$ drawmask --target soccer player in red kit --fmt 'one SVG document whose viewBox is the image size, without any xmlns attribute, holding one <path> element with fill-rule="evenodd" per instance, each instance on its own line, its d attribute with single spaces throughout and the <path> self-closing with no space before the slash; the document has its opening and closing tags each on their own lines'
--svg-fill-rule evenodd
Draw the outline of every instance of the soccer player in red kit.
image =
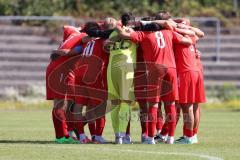
<svg viewBox="0 0 240 160">
<path fill-rule="evenodd" d="M 145 98 L 148 95 L 144 91 L 146 87 L 147 82 L 146 73 L 146 66 L 144 62 L 143 53 L 142 47 L 139 45 L 137 49 L 137 60 L 136 69 L 134 73 L 134 84 L 135 88 L 134 88 L 136 100 L 139 104 L 140 110 L 140 118 L 142 133 L 141 138 L 141 142 L 144 143 L 147 141 L 148 136 L 148 132 L 147 113 L 147 102 Z"/>
<path fill-rule="evenodd" d="M 107 89 L 106 70 L 108 62 L 108 55 L 103 48 L 104 44 L 104 39 L 95 38 L 90 41 L 84 45 L 84 49 L 82 54 L 82 58 L 78 60 L 75 67 L 74 72 L 76 78 L 75 83 L 76 87 L 75 88 L 76 94 L 75 99 L 76 105 L 76 109 L 81 112 L 83 106 L 86 105 L 86 114 L 84 118 L 82 115 L 80 121 L 94 124 L 96 128 L 95 132 L 96 136 L 95 137 L 94 142 L 99 143 L 106 143 L 102 135 L 105 124 L 105 117 L 107 94 Z M 84 132 L 84 127 L 82 123 L 78 126 L 78 130 L 80 139 L 80 143 L 88 143 L 89 141 L 87 137 Z"/>
<path fill-rule="evenodd" d="M 148 144 L 155 144 L 154 137 L 156 125 L 158 104 L 162 100 L 165 106 L 165 110 L 169 118 L 168 122 L 169 132 L 168 143 L 172 144 L 174 140 L 175 122 L 175 100 L 178 100 L 178 93 L 177 82 L 176 67 L 174 55 L 173 50 L 173 43 L 180 43 L 188 45 L 192 43 L 190 39 L 183 36 L 172 31 L 168 30 L 161 30 L 163 31 L 151 32 L 133 32 L 129 33 L 121 31 L 120 35 L 125 38 L 130 38 L 132 41 L 140 44 L 143 50 L 143 54 L 144 60 L 147 66 L 148 73 L 148 77 L 147 101 L 149 105 L 148 112 Z M 162 82 L 165 81 L 171 85 L 171 91 L 167 93 L 163 96 L 161 96 L 162 88 Z M 152 90 L 155 90 L 154 94 L 152 94 Z"/>
<path fill-rule="evenodd" d="M 65 114 L 66 108 L 65 100 L 66 96 L 66 88 L 62 90 L 60 89 L 63 92 L 59 92 L 53 88 L 52 88 L 50 84 L 55 82 L 56 81 L 61 81 L 61 76 L 59 77 L 50 77 L 51 73 L 55 71 L 57 67 L 61 65 L 65 62 L 70 58 L 72 57 L 68 56 L 63 56 L 55 54 L 55 55 L 51 57 L 55 57 L 49 64 L 46 70 L 46 92 L 47 92 L 46 96 L 47 100 L 53 100 L 54 102 L 54 106 L 52 111 L 52 115 L 56 136 L 56 143 L 76 143 L 70 136 L 69 138 L 68 129 L 67 131 L 68 126 L 66 120 L 66 112 Z M 69 39 L 73 36 L 79 34 L 80 34 L 79 30 L 74 27 L 68 26 L 64 26 L 64 33 L 63 42 L 60 46 L 59 48 L 68 48 L 74 47 L 72 42 L 74 41 L 70 40 Z"/>
<path fill-rule="evenodd" d="M 203 80 L 202 72 L 198 64 L 198 61 L 196 55 L 196 50 L 195 46 L 196 42 L 202 34 L 199 29 L 191 27 L 192 28 L 191 29 L 197 34 L 191 37 L 193 44 L 190 46 L 186 46 L 179 44 L 175 45 L 174 48 L 176 58 L 177 68 L 179 79 L 179 103 L 183 112 L 184 125 L 183 129 L 183 133 L 184 137 L 179 139 L 176 143 L 190 144 L 197 143 L 197 137 L 193 131 L 198 129 L 198 124 L 194 123 L 199 121 L 199 114 L 198 103 L 205 103 L 205 94 Z M 183 27 L 180 28 L 190 29 L 191 28 L 185 26 Z"/>
</svg>

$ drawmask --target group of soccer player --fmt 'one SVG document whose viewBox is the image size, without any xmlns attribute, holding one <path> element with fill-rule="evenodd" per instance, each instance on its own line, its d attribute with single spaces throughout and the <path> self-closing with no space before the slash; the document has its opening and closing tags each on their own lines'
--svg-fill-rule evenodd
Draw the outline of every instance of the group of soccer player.
<svg viewBox="0 0 240 160">
<path fill-rule="evenodd" d="M 190 26 L 190 20 L 185 18 L 172 19 L 168 11 L 160 11 L 156 15 L 149 17 L 145 17 L 138 20 L 130 13 L 124 13 L 119 21 L 112 18 L 106 18 L 101 21 L 89 22 L 80 27 L 64 26 L 63 41 L 58 49 L 54 50 L 51 56 L 51 61 L 48 66 L 46 72 L 46 77 L 47 99 L 53 101 L 52 117 L 56 136 L 56 143 L 78 143 L 82 144 L 89 143 L 93 143 L 102 144 L 107 142 L 102 136 L 105 125 L 105 115 L 110 111 L 113 130 L 115 135 L 115 144 L 131 144 L 130 128 L 131 118 L 131 107 L 133 102 L 138 102 L 140 110 L 139 118 L 141 123 L 141 142 L 144 144 L 152 144 L 161 143 L 172 144 L 176 143 L 183 144 L 191 144 L 198 143 L 198 139 L 197 135 L 200 121 L 200 109 L 199 104 L 205 102 L 205 94 L 203 80 L 203 69 L 200 58 L 200 53 L 196 47 L 196 42 L 205 35 L 200 29 Z M 175 129 L 182 112 L 183 118 L 183 136 L 176 140 L 174 138 Z M 91 135 L 91 140 L 86 136 L 84 128 L 87 124 Z M 163 114 L 161 107 L 162 103 L 166 114 Z M 112 103 L 107 105 L 107 99 Z"/>
</svg>

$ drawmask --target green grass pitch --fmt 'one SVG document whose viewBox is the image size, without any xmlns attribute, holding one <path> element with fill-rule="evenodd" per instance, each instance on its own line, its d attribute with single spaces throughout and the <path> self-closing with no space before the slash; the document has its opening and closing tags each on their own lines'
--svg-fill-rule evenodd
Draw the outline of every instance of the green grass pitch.
<svg viewBox="0 0 240 160">
<path fill-rule="evenodd" d="M 204 160 L 240 160 L 240 112 L 222 111 L 203 111 L 199 137 L 200 143 L 195 145 L 168 145 L 164 144 L 150 145 L 145 145 L 139 144 L 140 138 L 140 125 L 136 117 L 132 122 L 131 126 L 132 138 L 136 143 L 132 145 L 118 145 L 110 144 L 98 145 L 92 144 L 82 145 L 78 144 L 74 145 L 64 145 L 54 144 L 54 135 L 53 126 L 51 120 L 51 114 L 50 110 L 29 111 L 5 110 L 0 110 L 0 160 L 8 160 L 12 159 L 23 160 L 30 160 L 34 159 L 45 160 L 47 159 L 52 160 L 74 160 L 78 159 L 85 160 L 119 160 L 155 160 L 153 159 L 162 160 L 199 160 L 197 159 Z M 110 141 L 114 140 L 110 119 L 108 114 L 106 127 L 104 133 L 105 138 Z M 181 135 L 181 125 L 179 123 L 176 134 L 176 138 Z"/>
</svg>

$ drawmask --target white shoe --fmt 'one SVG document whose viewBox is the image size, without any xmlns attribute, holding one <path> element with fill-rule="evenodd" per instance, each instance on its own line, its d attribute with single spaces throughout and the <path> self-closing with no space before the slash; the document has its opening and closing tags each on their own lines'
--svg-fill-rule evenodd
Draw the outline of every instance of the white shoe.
<svg viewBox="0 0 240 160">
<path fill-rule="evenodd" d="M 95 136 L 94 142 L 99 143 L 97 144 L 102 144 L 106 143 L 106 140 L 101 136 Z"/>
<path fill-rule="evenodd" d="M 167 139 L 168 136 L 164 136 L 160 134 L 157 134 L 154 138 L 156 142 L 161 143 L 166 143 Z"/>
<path fill-rule="evenodd" d="M 166 142 L 168 144 L 174 144 L 174 137 L 169 137 L 168 135 Z"/>
<path fill-rule="evenodd" d="M 130 142 L 132 142 L 131 137 L 130 135 L 127 135 L 123 138 L 126 140 Z"/>
<path fill-rule="evenodd" d="M 126 137 L 124 137 L 122 142 L 124 143 L 122 144 L 133 144 L 131 141 L 131 137 L 130 136 L 128 137 L 124 136 Z"/>
<path fill-rule="evenodd" d="M 192 138 L 192 142 L 193 144 L 197 144 L 198 142 L 198 138 L 196 133 Z"/>
<path fill-rule="evenodd" d="M 78 139 L 74 131 L 68 131 L 69 136 L 73 139 L 75 140 L 79 140 Z"/>
<path fill-rule="evenodd" d="M 115 137 L 115 144 L 123 144 L 123 137 Z"/>
<path fill-rule="evenodd" d="M 148 137 L 147 142 L 147 144 L 156 144 L 154 138 L 155 137 Z"/>
</svg>

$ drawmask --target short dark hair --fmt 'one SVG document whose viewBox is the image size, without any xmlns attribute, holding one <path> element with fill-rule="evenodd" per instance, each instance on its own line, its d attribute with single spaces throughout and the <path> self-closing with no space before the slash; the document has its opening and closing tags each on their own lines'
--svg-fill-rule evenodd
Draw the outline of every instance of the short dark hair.
<svg viewBox="0 0 240 160">
<path fill-rule="evenodd" d="M 126 26 L 128 23 L 128 21 L 133 20 L 135 20 L 135 18 L 131 12 L 125 12 L 127 13 L 123 13 L 121 16 L 121 19 L 122 25 Z"/>
<path fill-rule="evenodd" d="M 163 10 L 159 11 L 155 16 L 155 20 L 167 20 L 171 18 L 171 14 L 167 11 Z"/>
<path fill-rule="evenodd" d="M 150 16 L 146 16 L 148 17 L 142 17 L 141 20 L 146 21 L 152 21 L 154 18 Z"/>
<path fill-rule="evenodd" d="M 101 29 L 98 23 L 94 22 L 87 22 L 84 26 L 84 27 L 82 31 L 87 32 L 85 31 L 94 30 L 100 30 Z"/>
</svg>

